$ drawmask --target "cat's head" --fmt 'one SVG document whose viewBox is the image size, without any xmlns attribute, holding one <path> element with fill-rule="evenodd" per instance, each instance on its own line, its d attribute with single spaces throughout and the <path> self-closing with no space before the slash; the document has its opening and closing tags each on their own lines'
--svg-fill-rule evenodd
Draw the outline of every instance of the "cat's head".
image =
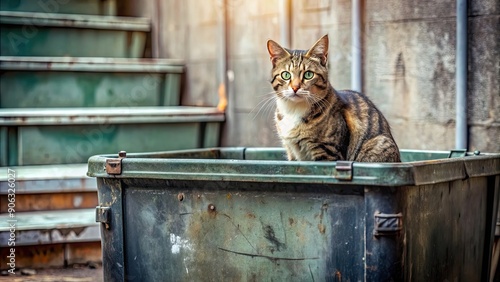
<svg viewBox="0 0 500 282">
<path fill-rule="evenodd" d="M 267 41 L 267 46 L 272 64 L 273 65 L 271 82 L 272 86 L 279 98 L 293 102 L 314 102 L 318 101 L 326 95 L 329 87 L 327 61 L 328 63 L 328 35 L 324 35 L 308 50 L 290 50 L 281 46 L 273 40 Z"/>
</svg>

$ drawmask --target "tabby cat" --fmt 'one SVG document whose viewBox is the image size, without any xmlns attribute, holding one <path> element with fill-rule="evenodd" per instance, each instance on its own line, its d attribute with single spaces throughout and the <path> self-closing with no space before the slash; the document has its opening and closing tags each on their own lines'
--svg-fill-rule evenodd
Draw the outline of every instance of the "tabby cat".
<svg viewBox="0 0 500 282">
<path fill-rule="evenodd" d="M 288 160 L 307 161 L 328 161 L 345 160 L 363 162 L 400 162 L 400 156 L 397 144 L 393 138 L 387 121 L 382 114 L 368 98 L 360 93 L 348 90 L 336 91 L 331 85 L 328 79 L 328 34 L 319 39 L 309 50 L 290 50 L 282 47 L 274 41 L 268 40 L 267 45 L 273 67 L 271 83 L 276 95 L 276 102 L 275 123 L 280 138 L 287 152 Z"/>
</svg>

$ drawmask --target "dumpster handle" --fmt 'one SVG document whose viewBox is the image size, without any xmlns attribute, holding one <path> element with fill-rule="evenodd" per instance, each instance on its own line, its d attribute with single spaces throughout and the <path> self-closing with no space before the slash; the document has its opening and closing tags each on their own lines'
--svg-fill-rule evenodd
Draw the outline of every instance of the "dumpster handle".
<svg viewBox="0 0 500 282">
<path fill-rule="evenodd" d="M 334 176 L 336 179 L 341 180 L 352 180 L 353 175 L 352 171 L 353 165 L 353 161 L 336 161 Z"/>
<path fill-rule="evenodd" d="M 403 229 L 403 225 L 402 218 L 403 217 L 402 213 L 390 214 L 377 213 L 373 216 L 375 217 L 375 221 L 374 236 L 385 236 L 396 235 Z"/>
<path fill-rule="evenodd" d="M 109 207 L 100 206 L 96 206 L 96 222 L 99 222 L 105 224 L 105 228 L 108 229 L 110 229 L 111 214 L 111 208 Z"/>
</svg>

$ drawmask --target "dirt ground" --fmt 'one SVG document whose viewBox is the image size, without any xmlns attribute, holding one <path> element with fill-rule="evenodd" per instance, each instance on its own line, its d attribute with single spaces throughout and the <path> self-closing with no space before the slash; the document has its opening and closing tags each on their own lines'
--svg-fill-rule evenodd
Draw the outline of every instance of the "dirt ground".
<svg viewBox="0 0 500 282">
<path fill-rule="evenodd" d="M 0 281 L 21 282 L 91 282 L 103 282 L 103 274 L 102 267 L 98 266 L 95 268 L 90 268 L 86 266 L 75 266 L 66 268 L 42 269 L 35 269 L 36 274 L 30 275 L 25 275 L 21 274 L 21 270 L 16 270 L 16 275 L 0 276 Z M 29 270 L 28 272 L 32 272 L 33 270 Z"/>
</svg>

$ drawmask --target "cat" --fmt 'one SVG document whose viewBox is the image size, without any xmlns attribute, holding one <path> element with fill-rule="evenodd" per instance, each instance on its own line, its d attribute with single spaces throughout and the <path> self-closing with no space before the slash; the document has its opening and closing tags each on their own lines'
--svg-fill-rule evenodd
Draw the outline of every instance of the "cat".
<svg viewBox="0 0 500 282">
<path fill-rule="evenodd" d="M 273 40 L 266 42 L 273 68 L 271 82 L 276 98 L 275 125 L 279 136 L 286 151 L 288 160 L 305 161 L 331 161 L 344 160 L 362 162 L 400 162 L 400 155 L 398 147 L 393 137 L 388 123 L 384 116 L 366 96 L 360 93 L 348 90 L 338 91 L 333 88 L 328 79 L 328 34 L 321 38 L 308 50 L 291 50 L 281 46 Z"/>
</svg>

